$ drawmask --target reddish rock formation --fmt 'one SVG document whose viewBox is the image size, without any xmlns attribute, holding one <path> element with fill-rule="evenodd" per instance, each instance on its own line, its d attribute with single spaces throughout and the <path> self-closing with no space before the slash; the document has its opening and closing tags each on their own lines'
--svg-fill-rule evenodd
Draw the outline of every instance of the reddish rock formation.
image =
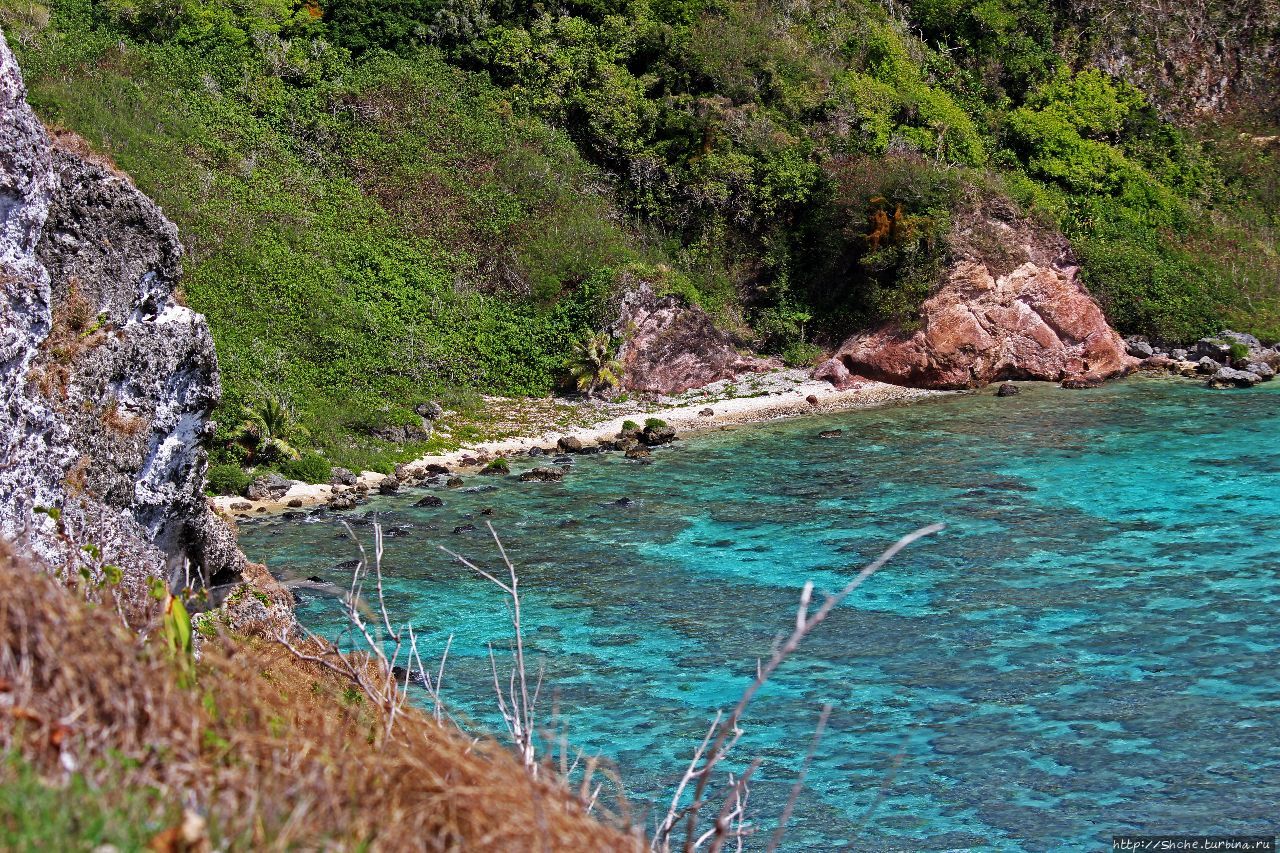
<svg viewBox="0 0 1280 853">
<path fill-rule="evenodd" d="M 1081 286 L 1064 239 L 1042 233 L 1024 221 L 997 219 L 988 214 L 971 218 L 971 225 L 953 233 L 954 259 L 939 290 L 922 304 L 920 329 L 908 333 L 893 325 L 850 338 L 830 359 L 817 367 L 813 375 L 844 389 L 858 376 L 908 386 L 950 389 L 973 388 L 1004 379 L 1069 380 L 1077 386 L 1123 374 L 1139 362 L 1126 354 L 1124 342 L 1106 321 L 1098 305 Z"/>
<path fill-rule="evenodd" d="M 624 367 L 622 383 L 623 389 L 671 395 L 748 372 L 759 372 L 777 367 L 777 363 L 739 354 L 728 335 L 716 328 L 708 316 L 698 308 L 685 306 L 677 296 L 658 297 L 648 285 L 641 283 L 623 297 L 618 320 L 610 331 L 625 341 L 617 354 Z"/>
</svg>

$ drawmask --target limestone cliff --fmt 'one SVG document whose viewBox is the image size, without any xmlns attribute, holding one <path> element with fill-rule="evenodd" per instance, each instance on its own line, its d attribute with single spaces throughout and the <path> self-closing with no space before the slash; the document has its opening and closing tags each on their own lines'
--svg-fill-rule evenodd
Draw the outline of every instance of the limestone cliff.
<svg viewBox="0 0 1280 853">
<path fill-rule="evenodd" d="M 967 212 L 951 235 L 952 259 L 939 289 L 922 304 L 916 329 L 888 326 L 849 338 L 813 375 L 845 388 L 859 376 L 902 385 L 947 389 L 974 388 L 1001 379 L 1029 379 L 1089 383 L 1125 373 L 1138 362 L 1126 354 L 1124 342 L 1108 324 L 1100 308 L 1081 285 L 1065 239 L 992 204 L 988 209 Z"/>
<path fill-rule="evenodd" d="M 209 511 L 202 492 L 207 457 L 200 446 L 220 393 L 213 344 L 204 318 L 182 305 L 174 292 L 181 273 L 182 250 L 176 230 L 155 205 L 107 162 L 91 156 L 76 137 L 52 139 L 26 103 L 20 71 L 0 33 L 0 389 L 0 533 L 70 575 L 100 572 L 105 563 L 123 568 L 127 594 L 138 595 L 149 577 L 162 577 L 170 583 L 219 584 L 238 578 L 243 562 L 228 528 Z"/>
</svg>

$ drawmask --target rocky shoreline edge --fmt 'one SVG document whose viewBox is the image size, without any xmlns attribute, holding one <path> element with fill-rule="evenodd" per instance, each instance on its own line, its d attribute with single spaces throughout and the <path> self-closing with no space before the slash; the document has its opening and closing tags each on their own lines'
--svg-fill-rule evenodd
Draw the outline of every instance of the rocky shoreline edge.
<svg viewBox="0 0 1280 853">
<path fill-rule="evenodd" d="M 866 379 L 840 389 L 823 380 L 814 380 L 806 370 L 778 370 L 762 376 L 768 389 L 755 396 L 716 400 L 709 389 L 701 400 L 697 391 L 660 408 L 609 417 L 581 428 L 552 430 L 476 444 L 402 463 L 391 476 L 371 471 L 356 473 L 337 469 L 331 484 L 307 484 L 274 475 L 257 482 L 260 497 L 220 496 L 209 499 L 214 510 L 234 522 L 323 506 L 348 510 L 371 494 L 394 494 L 402 487 L 445 483 L 456 478 L 508 473 L 501 462 L 514 457 L 546 457 L 548 466 L 560 455 L 620 451 L 639 464 L 648 461 L 648 449 L 685 436 L 779 420 L 902 403 L 961 392 L 904 387 Z M 525 479 L 557 480 L 564 473 L 560 467 L 540 467 L 521 475 Z M 628 420 L 639 425 L 639 429 L 623 430 Z"/>
</svg>

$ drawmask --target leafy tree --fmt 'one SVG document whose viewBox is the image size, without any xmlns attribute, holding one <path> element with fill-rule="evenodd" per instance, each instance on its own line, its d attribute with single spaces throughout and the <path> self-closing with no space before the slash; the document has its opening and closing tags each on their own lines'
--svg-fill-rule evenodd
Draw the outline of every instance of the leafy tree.
<svg viewBox="0 0 1280 853">
<path fill-rule="evenodd" d="M 587 335 L 575 344 L 570 360 L 569 370 L 577 388 L 591 398 L 600 386 L 616 387 L 620 384 L 623 370 L 622 363 L 616 359 L 610 335 L 606 332 L 601 331 Z"/>
<path fill-rule="evenodd" d="M 241 451 L 249 464 L 260 462 L 268 463 L 299 460 L 300 455 L 292 443 L 310 438 L 306 430 L 299 425 L 291 407 L 278 397 L 268 395 L 245 409 L 244 419 L 236 431 L 233 442 Z"/>
</svg>

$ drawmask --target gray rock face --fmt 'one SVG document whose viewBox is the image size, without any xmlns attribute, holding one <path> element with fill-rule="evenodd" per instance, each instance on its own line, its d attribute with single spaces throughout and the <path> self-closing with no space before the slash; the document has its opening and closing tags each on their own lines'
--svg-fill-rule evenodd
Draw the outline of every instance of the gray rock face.
<svg viewBox="0 0 1280 853">
<path fill-rule="evenodd" d="M 1251 372 L 1239 370 L 1228 367 L 1223 367 L 1215 373 L 1208 383 L 1210 388 L 1248 388 L 1260 381 L 1259 376 Z"/>
<path fill-rule="evenodd" d="M 25 90 L 11 53 L 0 34 L 0 389 L 0 533 L 65 571 L 98 570 L 105 561 L 124 568 L 126 599 L 144 590 L 149 576 L 172 582 L 221 584 L 237 579 L 244 563 L 230 532 L 209 510 L 202 492 L 207 461 L 201 443 L 212 430 L 208 418 L 220 395 L 214 348 L 205 320 L 174 299 L 182 251 L 175 228 L 154 204 L 108 165 L 78 155 L 74 139 L 52 141 L 25 101 Z M 102 557 L 89 557 L 81 546 L 96 544 Z"/>
<path fill-rule="evenodd" d="M 247 496 L 253 500 L 275 500 L 281 498 L 288 492 L 292 485 L 291 481 L 279 474 L 273 473 L 256 478 L 247 489 Z"/>
<path fill-rule="evenodd" d="M 1151 345 L 1145 340 L 1136 338 L 1130 338 L 1125 341 L 1127 354 L 1134 357 L 1144 359 L 1151 357 L 1154 351 Z"/>
<path fill-rule="evenodd" d="M 1214 359 L 1206 356 L 1200 358 L 1197 364 L 1197 370 L 1202 373 L 1209 374 L 1217 372 L 1223 365 Z"/>
<path fill-rule="evenodd" d="M 1246 366 L 1246 371 L 1258 376 L 1260 381 L 1271 381 L 1276 376 L 1275 371 L 1269 364 L 1263 363 L 1251 363 Z"/>
</svg>

